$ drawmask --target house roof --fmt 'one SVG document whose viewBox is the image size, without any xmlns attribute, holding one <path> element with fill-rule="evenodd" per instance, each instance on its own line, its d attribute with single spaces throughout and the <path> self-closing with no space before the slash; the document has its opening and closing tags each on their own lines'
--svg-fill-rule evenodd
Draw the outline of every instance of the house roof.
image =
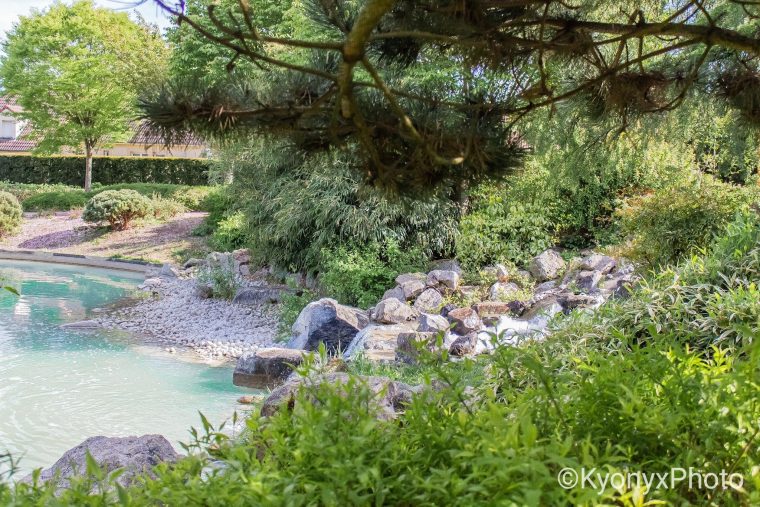
<svg viewBox="0 0 760 507">
<path fill-rule="evenodd" d="M 135 122 L 132 125 L 134 134 L 127 143 L 132 144 L 141 144 L 147 146 L 163 146 L 165 141 L 157 134 L 149 129 L 145 123 Z M 179 146 L 203 146 L 206 144 L 198 136 L 188 135 L 175 145 Z"/>
<path fill-rule="evenodd" d="M 28 152 L 34 149 L 37 143 L 34 141 L 22 140 L 18 140 L 0 141 L 0 152 Z"/>
<path fill-rule="evenodd" d="M 9 96 L 2 96 L 0 99 L 0 112 L 7 110 L 13 113 L 17 113 L 22 111 L 21 107 L 17 102 L 15 97 Z"/>
</svg>

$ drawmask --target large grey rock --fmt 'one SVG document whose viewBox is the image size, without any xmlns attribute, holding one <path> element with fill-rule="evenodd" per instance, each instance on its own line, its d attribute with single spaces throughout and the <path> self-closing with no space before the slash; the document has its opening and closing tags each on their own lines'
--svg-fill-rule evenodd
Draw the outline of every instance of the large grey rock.
<svg viewBox="0 0 760 507">
<path fill-rule="evenodd" d="M 272 416 L 285 406 L 292 408 L 296 402 L 296 394 L 302 389 L 306 390 L 308 399 L 313 403 L 320 403 L 315 396 L 308 396 L 309 390 L 314 390 L 324 383 L 342 389 L 343 394 L 365 388 L 371 393 L 370 400 L 370 408 L 377 418 L 383 420 L 394 419 L 399 411 L 411 400 L 411 396 L 415 389 L 403 383 L 394 381 L 386 377 L 368 376 L 351 376 L 345 373 L 329 373 L 312 377 L 295 377 L 290 379 L 284 384 L 273 391 L 263 404 L 261 408 L 261 415 L 265 417 Z"/>
<path fill-rule="evenodd" d="M 415 299 L 418 296 L 427 288 L 424 282 L 416 279 L 414 280 L 410 280 L 403 282 L 400 286 L 402 292 L 403 298 L 402 300 L 407 301 Z"/>
<path fill-rule="evenodd" d="M 516 284 L 509 282 L 497 282 L 490 287 L 489 292 L 489 299 L 492 301 L 505 301 L 509 299 L 517 293 L 520 289 Z"/>
<path fill-rule="evenodd" d="M 174 267 L 169 264 L 164 264 L 159 272 L 159 276 L 163 278 L 177 278 L 179 275 L 177 271 Z"/>
<path fill-rule="evenodd" d="M 419 356 L 421 351 L 434 352 L 437 348 L 438 334 L 433 332 L 421 332 L 411 332 L 403 333 L 398 336 L 396 354 L 396 360 L 408 363 L 415 363 Z M 444 339 L 444 347 L 448 348 Z"/>
<path fill-rule="evenodd" d="M 269 287 L 265 288 L 253 288 L 241 288 L 236 294 L 233 300 L 233 304 L 248 305 L 273 304 L 282 302 L 282 295 L 283 291 L 281 289 Z"/>
<path fill-rule="evenodd" d="M 162 435 L 144 435 L 140 437 L 131 436 L 122 438 L 99 436 L 89 438 L 77 446 L 68 451 L 51 467 L 42 471 L 40 475 L 40 482 L 54 481 L 59 490 L 69 487 L 71 478 L 86 474 L 86 456 L 88 451 L 104 471 L 110 473 L 118 469 L 124 469 L 123 473 L 116 479 L 116 483 L 126 487 L 139 475 L 145 473 L 152 475 L 152 468 L 163 462 L 175 462 L 179 456 L 168 441 Z M 28 476 L 25 481 L 32 480 Z"/>
<path fill-rule="evenodd" d="M 196 258 L 189 258 L 183 265 L 183 269 L 187 269 L 204 265 L 206 265 L 206 261 L 202 259 Z"/>
<path fill-rule="evenodd" d="M 634 276 L 630 274 L 616 275 L 601 283 L 600 288 L 605 291 L 613 297 L 620 298 L 629 297 L 631 288 L 635 281 Z"/>
<path fill-rule="evenodd" d="M 398 324 L 415 320 L 419 312 L 404 302 L 394 298 L 390 298 L 380 302 L 374 309 L 372 313 L 372 320 L 379 323 L 388 324 Z"/>
<path fill-rule="evenodd" d="M 381 301 L 388 299 L 392 299 L 405 300 L 404 290 L 399 286 L 387 290 L 382 297 Z"/>
<path fill-rule="evenodd" d="M 538 282 L 542 282 L 554 279 L 558 277 L 564 269 L 566 265 L 559 253 L 549 248 L 534 258 L 529 266 L 529 270 L 531 274 Z"/>
<path fill-rule="evenodd" d="M 604 274 L 611 272 L 617 265 L 617 261 L 611 257 L 599 254 L 592 254 L 583 258 L 580 263 L 580 269 L 586 271 L 598 271 Z"/>
<path fill-rule="evenodd" d="M 478 340 L 476 332 L 471 332 L 466 335 L 458 337 L 451 345 L 448 352 L 453 356 L 458 357 L 463 357 L 468 355 L 472 355 L 475 351 Z"/>
<path fill-rule="evenodd" d="M 361 331 L 359 333 L 345 352 L 344 358 L 349 360 L 361 355 L 367 359 L 376 362 L 390 362 L 395 360 L 397 344 L 399 335 L 403 333 L 407 333 L 411 331 L 409 326 L 401 324 L 395 324 L 393 325 L 369 325 Z"/>
<path fill-rule="evenodd" d="M 282 384 L 292 372 L 294 367 L 298 366 L 303 362 L 304 354 L 303 350 L 280 348 L 265 348 L 244 355 L 238 359 L 233 375 L 233 385 L 261 389 L 270 389 Z"/>
<path fill-rule="evenodd" d="M 456 290 L 459 286 L 460 280 L 460 276 L 457 272 L 449 270 L 434 270 L 427 274 L 426 285 L 433 288 L 444 288 L 450 290 Z"/>
<path fill-rule="evenodd" d="M 334 299 L 324 298 L 309 304 L 303 309 L 292 328 L 293 336 L 287 344 L 287 348 L 311 350 L 317 350 L 320 343 L 324 343 L 328 352 L 333 354 L 340 350 L 345 350 L 359 331 L 368 325 L 369 321 L 368 316 L 362 310 L 338 304 Z"/>
<path fill-rule="evenodd" d="M 463 335 L 480 330 L 483 324 L 477 312 L 471 308 L 457 308 L 457 309 L 450 311 L 447 315 L 448 320 L 453 324 L 453 331 L 458 334 Z"/>
<path fill-rule="evenodd" d="M 578 288 L 584 291 L 590 291 L 597 287 L 597 286 L 602 279 L 603 274 L 599 271 L 580 271 L 576 277 L 575 281 Z"/>
<path fill-rule="evenodd" d="M 440 315 L 422 313 L 418 320 L 419 324 L 417 329 L 421 332 L 444 332 L 448 330 L 450 326 L 450 324 L 447 318 Z"/>
<path fill-rule="evenodd" d="M 508 282 L 510 275 L 510 271 L 505 265 L 501 264 L 495 264 L 496 272 L 496 277 L 499 282 Z"/>
<path fill-rule="evenodd" d="M 414 305 L 415 308 L 422 312 L 429 313 L 434 313 L 439 311 L 443 304 L 444 299 L 440 292 L 433 288 L 429 288 L 422 292 L 416 299 Z"/>
<path fill-rule="evenodd" d="M 537 316 L 543 315 L 551 317 L 563 311 L 563 307 L 561 303 L 562 296 L 558 295 L 553 295 L 536 302 L 522 315 L 524 319 L 529 320 Z"/>
<path fill-rule="evenodd" d="M 426 279 L 426 274 L 422 273 L 407 273 L 398 275 L 395 279 L 396 284 L 400 286 L 407 282 L 416 280 L 424 283 Z"/>
</svg>

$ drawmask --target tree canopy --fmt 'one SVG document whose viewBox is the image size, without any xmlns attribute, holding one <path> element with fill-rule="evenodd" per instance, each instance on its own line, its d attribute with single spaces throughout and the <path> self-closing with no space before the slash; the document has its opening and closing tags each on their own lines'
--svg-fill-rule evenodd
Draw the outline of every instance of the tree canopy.
<svg viewBox="0 0 760 507">
<path fill-rule="evenodd" d="M 0 61 L 0 78 L 5 92 L 15 97 L 24 110 L 19 116 L 31 123 L 37 142 L 37 152 L 55 153 L 62 147 L 83 148 L 87 158 L 85 180 L 85 189 L 91 185 L 91 157 L 97 146 L 118 140 L 129 132 L 131 121 L 136 118 L 136 98 L 140 88 L 164 75 L 167 49 L 159 35 L 146 26 L 135 23 L 125 14 L 102 8 L 96 8 L 90 0 L 80 0 L 69 6 L 58 2 L 45 11 L 34 11 L 29 17 L 22 17 L 9 33 L 3 47 L 4 55 Z"/>
<path fill-rule="evenodd" d="M 170 142 L 189 130 L 223 138 L 252 131 L 282 134 L 310 150 L 348 143 L 359 143 L 365 156 L 359 171 L 373 184 L 415 193 L 432 183 L 478 179 L 506 173 L 517 164 L 523 147 L 515 127 L 534 110 L 559 107 L 570 99 L 585 104 L 590 119 L 613 118 L 622 130 L 638 115 L 668 111 L 679 106 L 693 90 L 723 98 L 752 123 L 760 121 L 759 27 L 760 5 L 742 0 L 603 0 L 575 2 L 560 0 L 424 0 L 304 0 L 294 3 L 312 29 L 284 34 L 273 32 L 261 16 L 264 1 L 230 0 L 221 3 L 154 0 L 179 21 L 227 52 L 229 70 L 242 61 L 250 62 L 266 76 L 264 84 L 237 80 L 235 85 L 201 87 L 193 83 L 172 83 L 145 102 L 145 113 Z"/>
</svg>

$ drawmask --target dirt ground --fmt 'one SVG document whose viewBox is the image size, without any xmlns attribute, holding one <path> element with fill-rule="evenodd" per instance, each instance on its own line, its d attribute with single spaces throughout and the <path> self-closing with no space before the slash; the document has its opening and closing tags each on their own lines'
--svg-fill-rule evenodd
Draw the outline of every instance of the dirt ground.
<svg viewBox="0 0 760 507">
<path fill-rule="evenodd" d="M 194 212 L 182 214 L 166 222 L 158 224 L 150 223 L 134 227 L 125 231 L 112 232 L 103 227 L 99 227 L 84 223 L 80 216 L 81 212 L 72 212 L 32 218 L 25 218 L 20 233 L 0 241 L 0 248 L 10 248 L 28 250 L 39 250 L 104 257 L 120 256 L 125 258 L 138 259 L 161 263 L 178 261 L 174 254 L 178 252 L 188 252 L 205 250 L 205 242 L 203 238 L 192 235 L 192 231 L 203 222 L 206 213 Z"/>
</svg>

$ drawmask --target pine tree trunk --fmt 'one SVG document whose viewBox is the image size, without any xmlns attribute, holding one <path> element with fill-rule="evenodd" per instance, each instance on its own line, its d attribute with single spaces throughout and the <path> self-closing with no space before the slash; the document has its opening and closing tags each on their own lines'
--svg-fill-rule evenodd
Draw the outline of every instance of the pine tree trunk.
<svg viewBox="0 0 760 507">
<path fill-rule="evenodd" d="M 92 147 L 88 144 L 86 144 L 86 163 L 85 176 L 84 189 L 87 193 L 91 190 L 92 178 L 92 164 L 93 160 Z"/>
</svg>

